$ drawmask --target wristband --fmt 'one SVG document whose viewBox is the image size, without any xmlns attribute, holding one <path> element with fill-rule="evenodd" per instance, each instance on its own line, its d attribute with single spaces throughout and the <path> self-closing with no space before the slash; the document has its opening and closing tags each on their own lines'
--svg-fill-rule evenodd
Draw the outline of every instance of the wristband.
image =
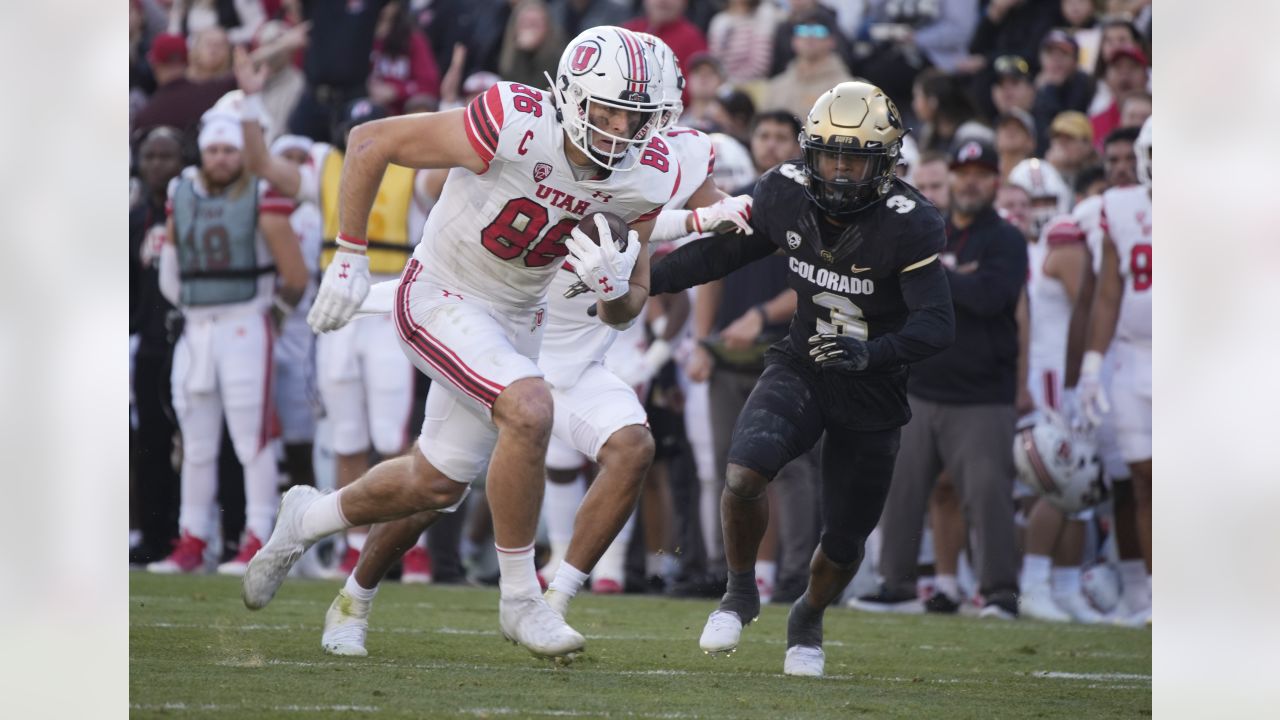
<svg viewBox="0 0 1280 720">
<path fill-rule="evenodd" d="M 251 95 L 246 95 L 241 105 L 240 118 L 243 122 L 253 122 L 262 125 L 262 119 L 266 114 L 266 109 L 260 94 L 255 93 Z"/>
<path fill-rule="evenodd" d="M 1099 377 L 1104 355 L 1096 351 L 1087 351 L 1083 357 L 1080 372 L 1081 375 L 1095 377 Z"/>
<path fill-rule="evenodd" d="M 368 243 L 366 239 L 352 237 L 339 232 L 334 242 L 340 247 L 356 251 L 363 252 L 367 250 Z"/>
</svg>

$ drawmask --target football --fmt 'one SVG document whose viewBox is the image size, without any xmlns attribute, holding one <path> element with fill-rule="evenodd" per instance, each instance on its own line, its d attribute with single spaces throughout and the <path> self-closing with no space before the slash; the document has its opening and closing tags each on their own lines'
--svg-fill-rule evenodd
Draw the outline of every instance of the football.
<svg viewBox="0 0 1280 720">
<path fill-rule="evenodd" d="M 596 215 L 603 215 L 607 221 L 618 250 L 623 251 L 627 248 L 629 227 L 623 219 L 611 213 L 603 212 L 593 212 L 584 216 L 578 225 L 579 229 L 599 246 L 600 240 L 595 218 Z"/>
</svg>

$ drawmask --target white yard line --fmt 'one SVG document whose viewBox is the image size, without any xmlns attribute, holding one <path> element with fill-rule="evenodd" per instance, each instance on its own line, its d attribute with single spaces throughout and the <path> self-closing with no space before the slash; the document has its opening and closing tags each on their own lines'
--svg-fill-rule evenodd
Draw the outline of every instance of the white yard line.
<svg viewBox="0 0 1280 720">
<path fill-rule="evenodd" d="M 1152 678 L 1150 674 L 1108 673 L 1083 673 L 1052 671 L 1034 671 L 1031 676 L 1039 678 L 1098 681 L 1143 681 L 1150 682 Z"/>
<path fill-rule="evenodd" d="M 233 704 L 235 705 L 205 703 L 201 704 L 178 702 L 169 702 L 156 704 L 147 704 L 131 703 L 129 707 L 133 710 L 188 711 L 223 712 L 266 711 L 291 712 L 357 712 L 370 713 L 379 712 L 380 708 L 376 706 L 334 705 L 282 705 L 270 706 Z"/>
<path fill-rule="evenodd" d="M 459 708 L 457 712 L 471 714 L 483 717 L 497 715 L 568 717 L 640 718 L 667 719 L 675 720 L 700 717 L 692 714 L 675 712 L 653 713 L 622 711 L 601 711 L 597 710 L 587 711 L 565 710 L 540 710 L 525 708 L 490 707 L 486 708 Z"/>
</svg>

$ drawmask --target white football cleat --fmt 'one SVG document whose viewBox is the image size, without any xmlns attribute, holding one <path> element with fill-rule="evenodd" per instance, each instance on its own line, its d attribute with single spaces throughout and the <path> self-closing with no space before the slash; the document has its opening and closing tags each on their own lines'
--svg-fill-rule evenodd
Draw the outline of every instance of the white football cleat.
<svg viewBox="0 0 1280 720">
<path fill-rule="evenodd" d="M 562 615 L 553 610 L 540 595 L 500 598 L 500 628 L 505 638 L 524 647 L 536 656 L 551 658 L 561 657 L 581 651 L 585 645 L 585 638 L 566 623 Z"/>
<path fill-rule="evenodd" d="M 323 495 L 320 491 L 311 486 L 299 485 L 291 488 L 282 496 L 274 530 L 270 538 L 251 560 L 245 570 L 242 585 L 242 598 L 247 608 L 254 610 L 267 606 L 293 566 L 312 543 L 304 540 L 301 531 L 301 519 L 308 507 Z"/>
<path fill-rule="evenodd" d="M 543 596 L 549 606 L 562 617 L 567 617 L 567 609 L 572 598 L 565 593 L 554 589 L 548 589 Z"/>
<path fill-rule="evenodd" d="M 1068 622 L 1072 621 L 1072 616 L 1059 607 L 1053 598 L 1047 585 L 1031 585 L 1023 590 L 1018 599 L 1018 609 L 1020 614 L 1035 619 L 1051 622 Z"/>
<path fill-rule="evenodd" d="M 371 601 L 362 601 L 352 596 L 343 587 L 326 613 L 322 642 L 324 652 L 335 655 L 365 657 L 368 653 L 365 645 L 368 627 L 368 617 L 371 607 Z"/>
<path fill-rule="evenodd" d="M 1152 623 L 1152 609 L 1149 605 L 1147 608 L 1139 610 L 1130 614 L 1120 614 L 1115 617 L 1113 621 L 1116 625 L 1127 627 L 1136 628 L 1150 627 Z"/>
<path fill-rule="evenodd" d="M 1106 618 L 1094 608 L 1082 592 L 1068 593 L 1055 593 L 1051 595 L 1055 603 L 1072 617 L 1074 621 L 1086 624 L 1096 624 L 1103 623 Z"/>
<path fill-rule="evenodd" d="M 784 664 L 784 673 L 791 676 L 820 677 L 824 676 L 825 662 L 825 656 L 823 648 L 803 645 L 797 645 L 787 649 Z"/>
<path fill-rule="evenodd" d="M 730 611 L 716 610 L 710 614 L 700 638 L 700 647 L 707 654 L 724 653 L 730 653 L 736 650 L 743 626 L 738 614 Z"/>
</svg>

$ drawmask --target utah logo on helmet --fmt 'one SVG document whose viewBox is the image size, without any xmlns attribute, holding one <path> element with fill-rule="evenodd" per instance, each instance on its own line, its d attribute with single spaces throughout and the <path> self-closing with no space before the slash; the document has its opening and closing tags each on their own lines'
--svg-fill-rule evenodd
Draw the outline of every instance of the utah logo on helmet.
<svg viewBox="0 0 1280 720">
<path fill-rule="evenodd" d="M 903 138 L 907 133 L 894 103 L 880 88 L 862 81 L 843 82 L 822 95 L 806 117 L 799 140 L 802 148 L 807 175 L 807 191 L 811 200 L 830 216 L 850 215 L 874 205 L 888 193 L 894 179 Z"/>
</svg>

